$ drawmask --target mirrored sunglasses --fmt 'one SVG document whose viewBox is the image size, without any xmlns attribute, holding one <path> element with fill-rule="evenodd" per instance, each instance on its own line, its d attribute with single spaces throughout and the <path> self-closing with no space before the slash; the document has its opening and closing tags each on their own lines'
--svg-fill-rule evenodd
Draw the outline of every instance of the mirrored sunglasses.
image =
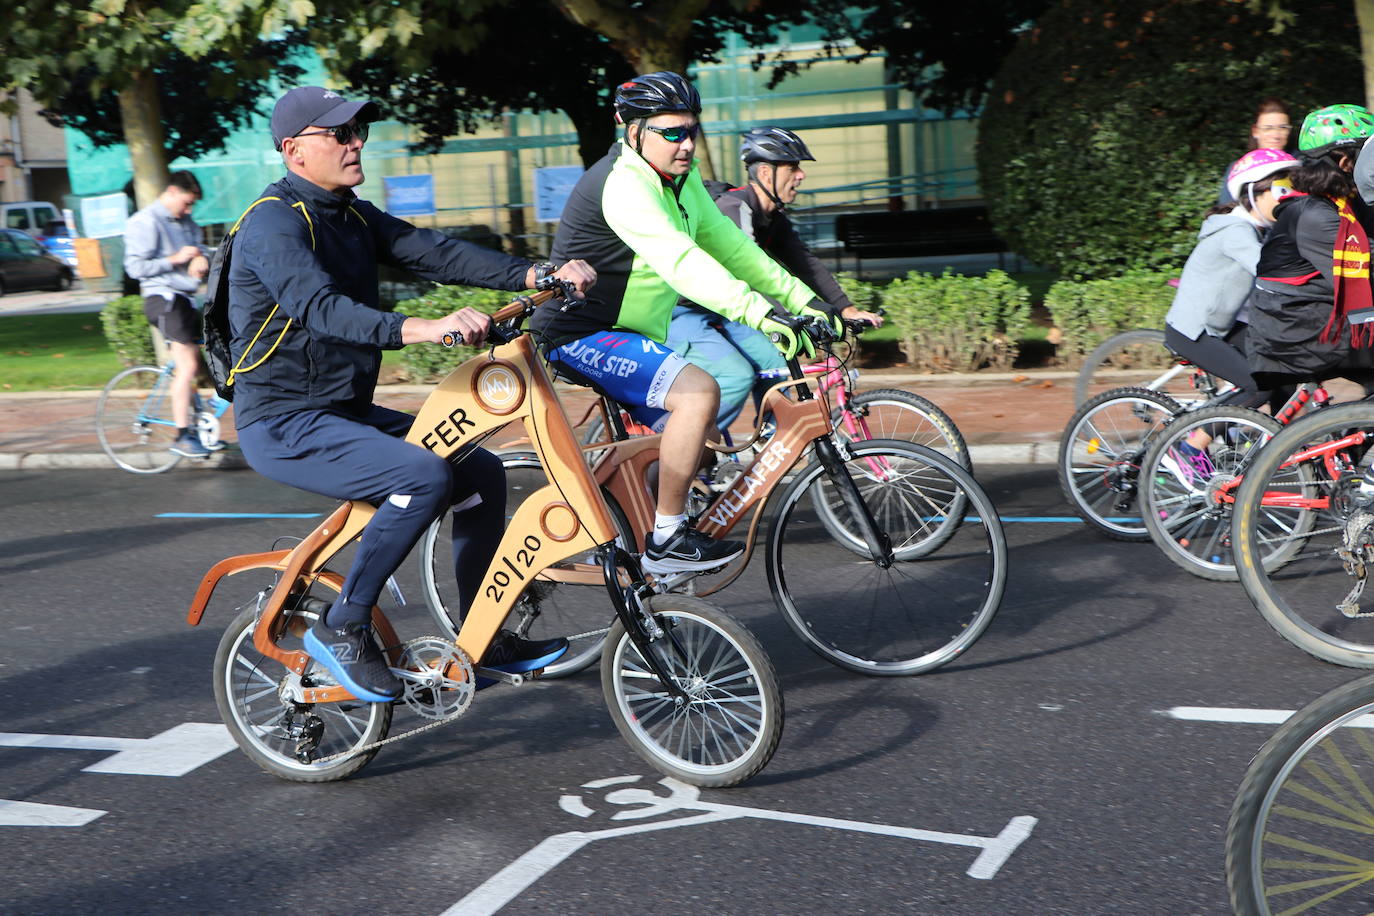
<svg viewBox="0 0 1374 916">
<path fill-rule="evenodd" d="M 670 143 L 679 144 L 689 139 L 696 137 L 700 131 L 700 123 L 687 126 L 658 127 L 646 125 L 647 129 L 658 134 L 666 141 Z"/>
</svg>

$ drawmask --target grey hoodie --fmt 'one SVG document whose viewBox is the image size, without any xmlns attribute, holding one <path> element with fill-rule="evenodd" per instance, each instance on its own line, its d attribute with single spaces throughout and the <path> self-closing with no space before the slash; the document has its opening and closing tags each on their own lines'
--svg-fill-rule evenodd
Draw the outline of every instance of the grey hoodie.
<svg viewBox="0 0 1374 916">
<path fill-rule="evenodd" d="M 1210 215 L 1204 222 L 1199 233 L 1199 241 L 1186 261 L 1175 297 L 1164 321 L 1191 340 L 1197 340 L 1204 331 L 1221 338 L 1230 332 L 1252 289 L 1261 247 L 1261 231 L 1245 214 L 1244 209 L 1238 206 L 1231 213 Z"/>
</svg>

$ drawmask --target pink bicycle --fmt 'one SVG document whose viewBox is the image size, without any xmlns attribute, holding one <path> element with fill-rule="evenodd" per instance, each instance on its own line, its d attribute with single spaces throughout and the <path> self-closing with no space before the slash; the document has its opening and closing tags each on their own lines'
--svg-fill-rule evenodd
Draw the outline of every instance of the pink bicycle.
<svg viewBox="0 0 1374 916">
<path fill-rule="evenodd" d="M 871 326 L 866 321 L 844 320 L 847 333 L 844 343 L 825 351 L 818 361 L 802 366 L 802 373 L 816 383 L 818 396 L 832 405 L 831 421 L 836 433 L 845 440 L 855 442 L 877 439 L 896 439 L 931 448 L 951 458 L 969 470 L 973 470 L 968 447 L 954 421 L 939 407 L 928 399 L 907 390 L 888 388 L 854 391 L 860 373 L 852 367 L 857 350 L 852 340 Z M 583 446 L 604 441 L 607 437 L 600 415 L 584 420 Z M 790 378 L 789 369 L 760 371 L 759 379 L 770 384 Z M 623 409 L 619 414 L 626 430 L 632 434 L 649 434 L 649 430 L 634 421 Z M 760 444 L 766 444 L 770 422 L 765 418 Z M 733 445 L 729 432 L 724 431 L 726 445 Z"/>
</svg>

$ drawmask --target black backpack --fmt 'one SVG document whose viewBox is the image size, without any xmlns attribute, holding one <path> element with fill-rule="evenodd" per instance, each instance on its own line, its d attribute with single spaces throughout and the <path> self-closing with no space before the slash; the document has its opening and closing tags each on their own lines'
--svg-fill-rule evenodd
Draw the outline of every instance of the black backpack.
<svg viewBox="0 0 1374 916">
<path fill-rule="evenodd" d="M 278 197 L 263 197 L 251 204 L 231 229 L 214 254 L 207 277 L 207 293 L 202 313 L 205 362 L 218 394 L 223 399 L 232 401 L 234 374 L 242 370 L 234 363 L 231 350 L 232 334 L 229 317 L 229 274 L 233 239 L 243 220 L 253 208 L 267 200 L 283 200 Z"/>
</svg>

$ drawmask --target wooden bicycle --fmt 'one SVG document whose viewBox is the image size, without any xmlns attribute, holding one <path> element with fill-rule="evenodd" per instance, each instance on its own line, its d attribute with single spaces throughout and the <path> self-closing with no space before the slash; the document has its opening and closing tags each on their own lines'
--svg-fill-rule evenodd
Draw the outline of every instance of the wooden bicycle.
<svg viewBox="0 0 1374 916">
<path fill-rule="evenodd" d="M 728 459 L 716 464 L 713 482 L 694 492 L 687 510 L 699 531 L 718 539 L 744 528 L 746 551 L 740 559 L 715 573 L 678 573 L 656 578 L 656 591 L 710 595 L 737 579 L 751 558 L 758 537 L 766 536 L 765 562 L 770 590 L 788 625 L 813 650 L 838 666 L 870 675 L 910 675 L 930 671 L 957 658 L 983 634 L 1000 605 L 1007 577 L 1006 541 L 995 507 L 967 469 L 949 457 L 911 442 L 886 439 L 851 441 L 833 428 L 829 404 L 813 390 L 803 367 L 793 358 L 788 375 L 767 392 L 753 437 L 732 447 L 712 446 Z M 611 438 L 582 445 L 626 550 L 641 550 L 654 516 L 653 478 L 662 436 L 628 436 L 617 404 L 603 397 L 600 417 Z M 531 613 L 520 620 L 516 631 L 531 638 L 567 637 L 573 648 L 547 671 L 552 676 L 573 673 L 595 662 L 608 631 L 605 608 L 588 597 L 600 575 L 593 558 L 577 558 L 544 571 Z M 464 625 L 442 571 L 452 564 L 439 545 L 446 543 L 442 520 L 428 531 L 419 548 L 426 601 L 437 625 L 448 630 Z M 563 474 L 530 451 L 503 454 L 511 497 L 543 487 Z M 812 328 L 823 351 L 830 343 L 822 329 Z"/>
<path fill-rule="evenodd" d="M 353 697 L 303 651 L 300 637 L 329 606 L 344 578 L 327 564 L 358 536 L 376 511 L 367 502 L 345 502 L 294 548 L 231 557 L 214 565 L 202 579 L 188 614 L 188 623 L 199 625 L 213 596 L 242 596 L 213 663 L 216 699 L 224 722 L 243 751 L 260 766 L 279 777 L 311 783 L 339 779 L 357 772 L 385 744 L 452 721 L 467 711 L 483 679 L 517 686 L 529 678 L 476 665 L 513 607 L 537 594 L 539 574 L 573 555 L 594 557 L 616 620 L 607 636 L 601 669 L 606 702 L 621 735 L 645 760 L 667 775 L 701 786 L 726 786 L 744 781 L 766 766 L 780 740 L 784 711 L 774 667 L 758 641 L 726 612 L 694 596 L 653 594 L 632 555 L 615 546 L 616 531 L 545 369 L 520 325 L 539 303 L 570 291 L 555 279 L 543 291 L 519 298 L 493 316 L 492 350 L 466 361 L 435 387 L 416 417 L 406 440 L 455 462 L 509 423 L 521 422 L 537 456 L 553 472 L 549 482 L 518 505 L 457 636 L 450 634 L 401 640 L 380 607 L 372 609 L 373 632 L 405 690 L 395 703 L 366 703 Z M 420 727 L 388 739 L 394 706 L 421 719 Z M 255 580 L 246 588 L 220 588 L 226 577 Z"/>
</svg>

